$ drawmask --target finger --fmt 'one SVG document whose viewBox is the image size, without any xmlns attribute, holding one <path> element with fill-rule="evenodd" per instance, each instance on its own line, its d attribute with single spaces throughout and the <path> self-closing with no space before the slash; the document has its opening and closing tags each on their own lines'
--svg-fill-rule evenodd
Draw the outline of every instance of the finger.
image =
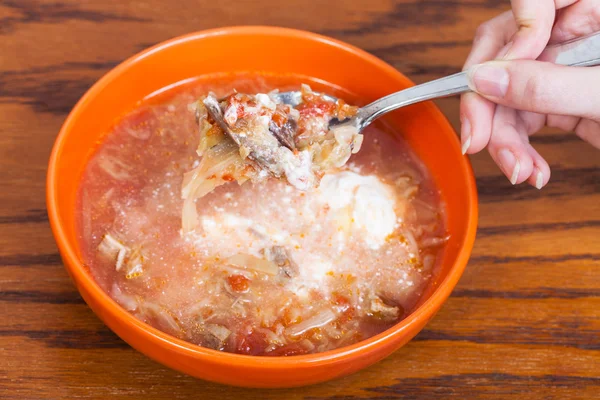
<svg viewBox="0 0 600 400">
<path fill-rule="evenodd" d="M 491 156 L 513 185 L 521 183 L 528 179 L 531 175 L 533 171 L 533 160 L 528 150 L 527 135 L 520 131 L 517 122 L 517 111 L 503 106 L 497 106 L 492 125 L 492 132 L 488 149 Z"/>
<path fill-rule="evenodd" d="M 527 182 L 538 189 L 542 189 L 546 185 L 550 179 L 551 171 L 549 166 L 546 160 L 535 150 L 531 144 L 527 144 L 526 149 L 533 162 L 533 167 L 532 172 L 530 176 L 527 180 Z"/>
<path fill-rule="evenodd" d="M 540 130 L 546 125 L 547 121 L 546 115 L 532 112 L 524 111 L 520 111 L 516 114 L 518 115 L 518 120 L 520 123 L 518 126 L 518 130 L 528 136 L 536 133 Z"/>
<path fill-rule="evenodd" d="M 521 111 L 516 113 L 516 121 L 515 128 L 520 135 L 524 144 L 524 148 L 530 156 L 533 163 L 532 173 L 526 181 L 533 186 L 539 189 L 546 185 L 550 177 L 550 168 L 548 164 L 538 152 L 533 147 L 529 142 L 528 136 L 536 133 L 546 125 L 547 121 L 547 115 Z"/>
<path fill-rule="evenodd" d="M 556 10 L 554 0 L 511 0 L 512 10 L 518 29 L 512 40 L 512 43 L 507 53 L 504 57 L 505 60 L 524 59 L 536 59 L 544 49 L 549 41 L 554 21 Z"/>
<path fill-rule="evenodd" d="M 600 123 L 590 120 L 585 119 L 580 121 L 575 130 L 576 134 L 581 138 L 596 148 L 600 149 Z"/>
<path fill-rule="evenodd" d="M 579 37 L 596 32 L 600 30 L 600 0 L 582 0 L 578 1 L 570 1 L 575 4 L 563 9 L 552 30 L 550 41 L 552 43 L 561 43 Z"/>
<path fill-rule="evenodd" d="M 495 104 L 475 93 L 467 93 L 461 97 L 460 113 L 462 154 L 474 154 L 484 149 L 490 141 L 492 121 L 495 109 Z M 511 10 L 481 25 L 477 30 L 472 50 L 465 64 L 465 68 L 469 68 L 471 65 L 501 57 L 507 50 L 506 42 L 516 30 L 516 26 Z"/>
<path fill-rule="evenodd" d="M 509 39 L 516 32 L 517 28 L 511 11 L 508 11 L 480 25 L 476 31 L 471 51 L 464 65 L 463 71 L 476 64 L 491 60 L 497 57 L 502 51 Z"/>
<path fill-rule="evenodd" d="M 521 110 L 545 114 L 555 114 L 570 115 L 600 120 L 600 67 L 593 68 L 587 67 L 567 67 L 545 62 L 533 61 L 494 61 L 472 67 L 468 72 L 469 86 L 474 91 L 494 102 L 500 104 Z"/>
<path fill-rule="evenodd" d="M 462 150 L 463 154 L 474 154 L 482 150 L 488 145 L 491 135 L 492 121 L 496 105 L 490 101 L 474 93 L 467 93 L 462 96 L 460 107 L 461 131 L 461 136 Z"/>
<path fill-rule="evenodd" d="M 576 116 L 556 115 L 551 114 L 547 116 L 546 125 L 551 128 L 557 128 L 566 131 L 573 132 L 580 121 L 582 119 Z"/>
</svg>

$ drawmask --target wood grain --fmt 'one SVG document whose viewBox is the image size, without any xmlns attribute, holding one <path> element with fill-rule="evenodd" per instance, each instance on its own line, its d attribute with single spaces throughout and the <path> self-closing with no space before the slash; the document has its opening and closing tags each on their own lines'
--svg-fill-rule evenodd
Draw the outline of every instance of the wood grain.
<svg viewBox="0 0 600 400">
<path fill-rule="evenodd" d="M 0 0 L 0 207 L 0 399 L 136 398 L 263 399 L 495 399 L 499 398 L 562 399 L 600 399 L 600 154 L 568 133 L 546 130 L 532 140 L 554 169 L 550 185 L 541 192 L 527 187 L 511 187 L 485 153 L 472 157 L 478 183 L 481 207 L 479 233 L 471 262 L 454 293 L 432 322 L 409 344 L 385 360 L 353 376 L 302 389 L 265 391 L 230 388 L 197 380 L 164 368 L 136 352 L 107 329 L 85 305 L 65 272 L 51 234 L 45 210 L 45 172 L 51 146 L 67 113 L 87 88 L 121 60 L 150 45 L 187 32 L 220 26 L 249 24 L 280 25 L 327 34 L 366 49 L 420 82 L 458 71 L 468 53 L 475 27 L 509 7 L 508 1 L 498 0 L 330 0 L 325 8 L 318 0 L 290 0 L 284 3 L 267 0 L 227 2 L 142 0 L 113 2 L 97 0 Z M 458 100 L 447 99 L 437 102 L 454 126 L 458 129 Z"/>
</svg>

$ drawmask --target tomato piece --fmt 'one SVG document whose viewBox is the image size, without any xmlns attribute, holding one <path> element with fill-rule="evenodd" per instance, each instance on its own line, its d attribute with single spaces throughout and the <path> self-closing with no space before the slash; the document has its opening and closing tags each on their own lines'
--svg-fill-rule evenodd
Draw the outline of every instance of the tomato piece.
<svg viewBox="0 0 600 400">
<path fill-rule="evenodd" d="M 278 113 L 278 109 L 274 114 L 273 113 L 272 120 L 277 126 L 282 127 L 287 121 L 287 117 L 279 112 Z"/>
<path fill-rule="evenodd" d="M 333 300 L 332 300 L 334 304 L 345 308 L 348 306 L 349 306 L 350 302 L 347 297 L 344 296 L 337 293 L 336 292 L 333 296 Z"/>
<path fill-rule="evenodd" d="M 227 281 L 229 285 L 234 292 L 242 293 L 247 292 L 249 288 L 250 280 L 243 275 L 239 274 L 235 274 L 237 275 L 232 275 L 228 276 Z"/>
<path fill-rule="evenodd" d="M 224 174 L 222 177 L 223 180 L 229 182 L 231 182 L 235 180 L 235 178 L 230 174 Z"/>
<path fill-rule="evenodd" d="M 343 324 L 351 320 L 356 316 L 356 312 L 355 308 L 351 306 L 350 300 L 346 297 L 338 293 L 334 293 L 332 299 L 333 304 L 339 307 L 340 314 L 338 318 L 338 322 Z"/>
<path fill-rule="evenodd" d="M 356 314 L 356 309 L 353 307 L 347 307 L 341 314 L 338 318 L 338 323 L 343 324 L 355 318 Z"/>
<path fill-rule="evenodd" d="M 297 107 L 301 117 L 307 117 L 324 116 L 333 113 L 336 107 L 334 103 L 328 102 L 323 102 L 321 101 L 319 102 L 303 103 Z"/>
<path fill-rule="evenodd" d="M 236 353 L 240 354 L 249 355 L 259 355 L 264 354 L 265 350 L 267 346 L 267 342 L 264 334 L 257 332 L 253 331 L 247 335 L 239 335 L 238 338 L 236 350 Z"/>
</svg>

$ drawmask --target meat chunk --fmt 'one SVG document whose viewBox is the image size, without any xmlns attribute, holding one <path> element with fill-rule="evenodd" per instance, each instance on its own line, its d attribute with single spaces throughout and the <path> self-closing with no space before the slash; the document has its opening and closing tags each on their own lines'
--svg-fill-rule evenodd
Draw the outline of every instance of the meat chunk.
<svg viewBox="0 0 600 400">
<path fill-rule="evenodd" d="M 273 247 L 265 249 L 264 253 L 266 258 L 274 262 L 279 268 L 279 275 L 286 278 L 291 278 L 297 275 L 298 271 L 298 266 L 294 263 L 286 249 L 282 246 L 273 246 Z"/>
<path fill-rule="evenodd" d="M 301 190 L 305 190 L 315 186 L 316 179 L 312 171 L 311 156 L 308 151 L 293 152 L 288 146 L 282 146 L 279 141 L 290 142 L 293 134 L 292 125 L 284 123 L 277 131 L 277 137 L 270 129 L 273 116 L 277 109 L 277 105 L 268 99 L 266 95 L 256 95 L 256 99 L 264 99 L 260 102 L 247 95 L 237 94 L 229 97 L 221 103 L 211 94 L 202 101 L 210 115 L 227 134 L 239 147 L 241 157 L 253 160 L 275 177 L 279 178 L 285 176 L 291 185 Z"/>
<path fill-rule="evenodd" d="M 211 348 L 215 350 L 222 350 L 224 347 L 227 340 L 231 334 L 231 331 L 225 327 L 221 325 L 213 324 L 209 324 L 204 327 L 203 341 L 202 345 L 206 347 Z"/>
<path fill-rule="evenodd" d="M 373 297 L 370 304 L 369 313 L 372 316 L 383 321 L 392 322 L 399 319 L 401 315 L 399 307 L 391 306 L 385 303 L 381 298 L 377 297 Z"/>
</svg>

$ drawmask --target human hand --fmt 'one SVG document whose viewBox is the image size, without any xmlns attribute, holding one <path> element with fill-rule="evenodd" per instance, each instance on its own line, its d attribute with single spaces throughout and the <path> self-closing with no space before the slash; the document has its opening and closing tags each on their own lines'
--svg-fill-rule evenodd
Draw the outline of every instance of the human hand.
<svg viewBox="0 0 600 400">
<path fill-rule="evenodd" d="M 491 156 L 513 185 L 526 181 L 540 190 L 550 180 L 550 166 L 529 142 L 529 136 L 546 126 L 572 131 L 595 147 L 600 148 L 600 67 L 592 68 L 567 67 L 536 60 L 548 44 L 559 43 L 595 32 L 600 30 L 600 0 L 511 0 L 512 9 L 483 24 L 478 28 L 472 49 L 463 69 L 468 71 L 470 88 L 475 92 L 463 95 L 461 101 L 461 139 L 464 153 L 474 154 L 487 147 Z"/>
</svg>

